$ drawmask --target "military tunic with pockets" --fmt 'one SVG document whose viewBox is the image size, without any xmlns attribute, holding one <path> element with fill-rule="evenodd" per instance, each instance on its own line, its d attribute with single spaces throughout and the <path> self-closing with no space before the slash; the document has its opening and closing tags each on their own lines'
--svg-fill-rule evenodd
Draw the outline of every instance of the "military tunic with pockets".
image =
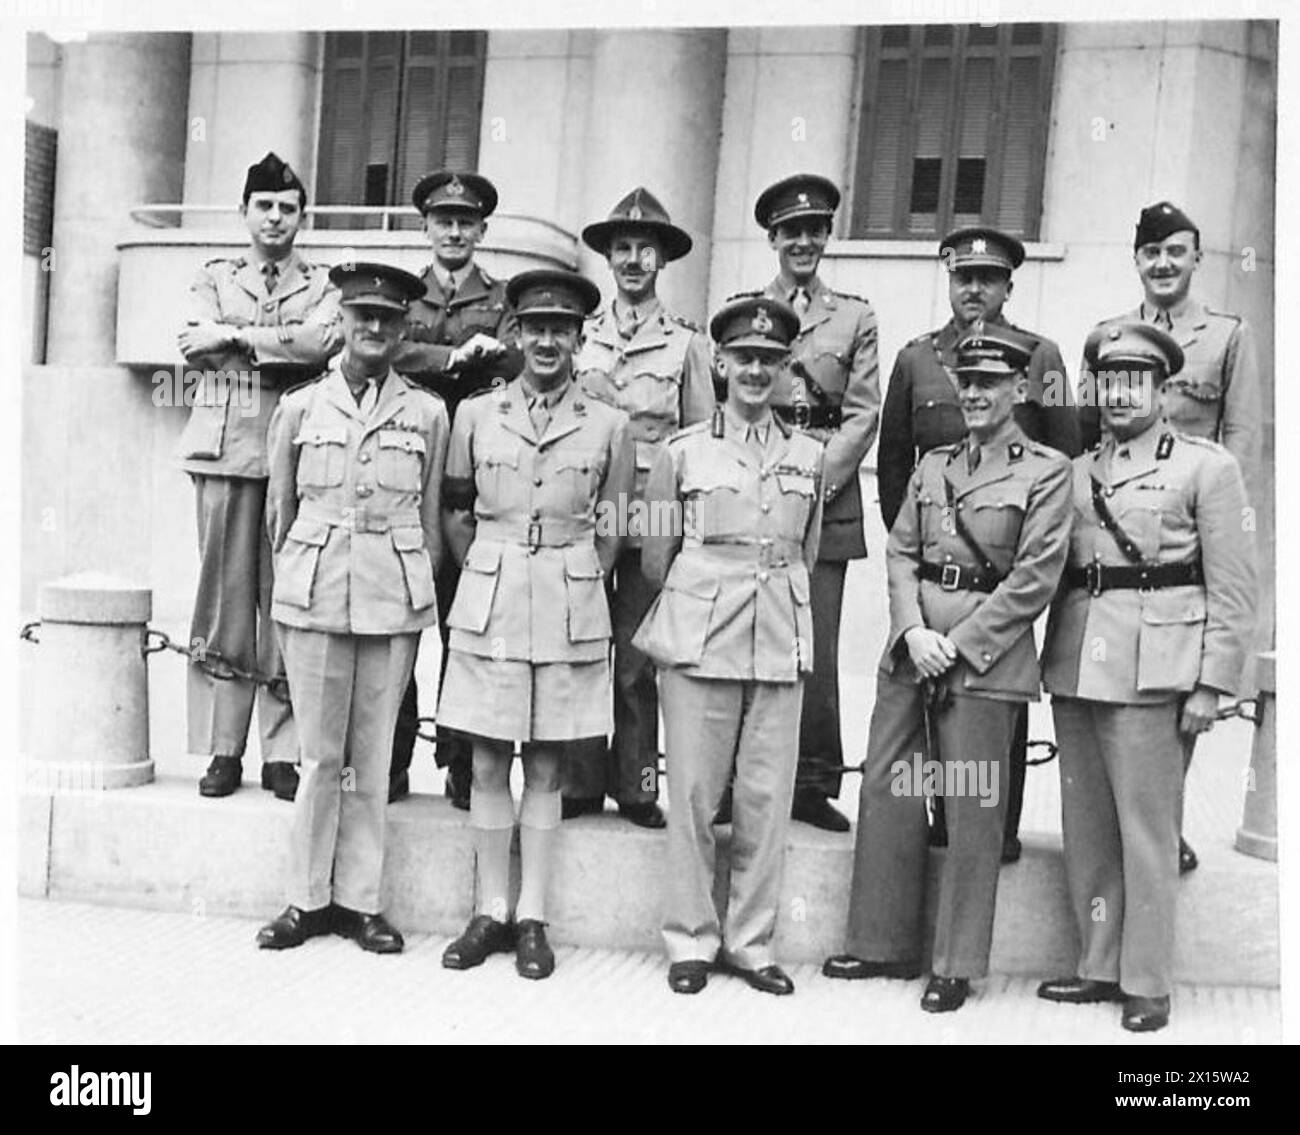
<svg viewBox="0 0 1300 1135">
<path fill-rule="evenodd" d="M 930 759 L 929 731 L 939 746 L 934 758 L 953 770 L 944 791 L 949 838 L 941 872 L 932 966 L 935 976 L 975 978 L 987 973 L 1002 843 L 1009 742 L 1018 706 L 1038 698 L 1039 675 L 1032 623 L 1051 601 L 1064 564 L 1070 525 L 1070 466 L 1060 452 L 1029 440 L 1013 422 L 981 450 L 981 463 L 970 473 L 967 454 L 974 440 L 930 450 L 916 468 L 886 547 L 891 628 L 880 667 L 862 784 L 847 941 L 849 952 L 867 960 L 921 963 L 928 846 L 925 799 L 914 790 L 921 778 L 912 771 L 919 755 Z M 930 708 L 903 639 L 908 629 L 921 625 L 946 635 L 958 649 L 958 660 L 937 685 L 944 696 Z M 970 588 L 970 581 L 989 572 L 958 529 L 957 517 L 994 568 L 991 591 Z"/>
<path fill-rule="evenodd" d="M 732 963 L 754 970 L 769 965 L 796 767 L 801 683 L 812 667 L 813 650 L 809 576 L 817 558 L 822 508 L 823 447 L 819 440 L 770 418 L 763 449 L 746 439 L 747 424 L 728 410 L 724 415 L 724 437 L 715 437 L 709 423 L 700 423 L 675 434 L 658 455 L 645 492 L 651 514 L 662 519 L 644 541 L 643 560 L 647 576 L 662 589 L 633 642 L 659 665 L 666 731 L 666 759 L 670 802 L 668 890 L 663 933 L 670 961 L 712 960 L 720 949 Z M 731 891 L 724 928 L 713 905 L 715 838 L 711 821 L 734 768 Z"/>
<path fill-rule="evenodd" d="M 1094 594 L 1086 587 L 1065 585 L 1053 605 L 1043 653 L 1044 686 L 1052 696 L 1060 754 L 1066 874 L 1082 944 L 1078 976 L 1119 983 L 1132 996 L 1160 996 L 1170 993 L 1183 790 L 1182 740 L 1177 727 L 1182 700 L 1196 685 L 1232 694 L 1240 679 L 1254 618 L 1254 560 L 1243 480 L 1237 463 L 1221 445 L 1157 425 L 1122 443 L 1112 439 L 1074 461 L 1069 568 L 1128 567 L 1131 562 L 1093 504 L 1094 479 L 1112 518 L 1148 565 L 1200 563 L 1203 581 L 1148 590 L 1117 588 Z M 1095 917 L 1101 899 L 1110 917 Z"/>
<path fill-rule="evenodd" d="M 281 639 L 299 728 L 301 764 L 289 858 L 289 901 L 303 910 L 316 910 L 332 902 L 361 913 L 379 912 L 389 768 L 397 710 L 413 666 L 420 629 L 437 623 L 433 580 L 442 549 L 439 502 L 449 423 L 442 402 L 390 370 L 378 389 L 374 408 L 363 412 L 336 361 L 323 378 L 285 394 L 273 418 L 268 437 L 270 467 L 268 526 L 277 557 L 273 612 Z"/>
<path fill-rule="evenodd" d="M 293 253 L 279 264 L 275 286 L 270 292 L 259 261 L 251 255 L 210 260 L 198 273 L 190 289 L 189 319 L 239 328 L 248 350 L 227 349 L 190 360 L 188 366 L 202 373 L 179 447 L 181 466 L 195 480 L 200 568 L 190 638 L 247 669 L 282 675 L 283 666 L 270 618 L 272 563 L 264 525 L 267 468 L 266 431 L 282 389 L 319 372 L 341 345 L 336 287 L 328 280 L 328 269 Z M 255 688 L 247 682 L 216 680 L 192 663 L 187 676 L 188 750 L 203 755 L 243 756 L 255 699 Z M 290 707 L 259 686 L 256 694 L 263 761 L 297 762 L 297 744 Z"/>
<path fill-rule="evenodd" d="M 439 708 L 439 722 L 470 734 L 506 740 L 560 741 L 606 733 L 609 725 L 608 660 L 611 626 L 603 578 L 619 548 L 620 534 L 614 515 L 620 495 L 631 491 L 634 458 L 625 414 L 585 395 L 571 380 L 553 406 L 545 432 L 539 437 L 530 416 L 522 378 L 461 403 L 454 425 L 446 472 L 447 478 L 473 482 L 475 529 L 450 615 L 450 652 Z"/>
<path fill-rule="evenodd" d="M 589 316 L 584 327 L 585 342 L 575 361 L 576 380 L 588 395 L 628 413 L 636 465 L 631 507 L 644 500 L 645 481 L 662 441 L 680 427 L 708 418 L 714 404 L 709 349 L 706 338 L 691 324 L 660 306 L 639 324 L 629 340 L 622 337 L 612 305 Z M 630 526 L 611 580 L 610 602 L 614 644 L 613 743 L 607 748 L 602 738 L 573 745 L 565 755 L 564 792 L 572 798 L 595 799 L 610 793 L 622 804 L 652 801 L 657 798 L 658 734 L 658 702 L 653 665 L 630 642 L 654 597 L 641 568 L 641 531 Z"/>
</svg>

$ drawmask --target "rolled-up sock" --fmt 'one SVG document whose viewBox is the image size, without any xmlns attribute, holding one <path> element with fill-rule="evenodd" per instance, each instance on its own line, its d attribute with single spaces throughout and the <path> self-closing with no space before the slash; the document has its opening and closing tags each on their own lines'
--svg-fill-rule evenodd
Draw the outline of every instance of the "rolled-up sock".
<svg viewBox="0 0 1300 1135">
<path fill-rule="evenodd" d="M 471 796 L 470 822 L 473 829 L 476 859 L 477 892 L 476 913 L 485 914 L 500 922 L 509 922 L 509 882 L 510 848 L 514 824 L 514 806 L 508 785 L 500 789 L 484 788 L 476 783 Z"/>
</svg>

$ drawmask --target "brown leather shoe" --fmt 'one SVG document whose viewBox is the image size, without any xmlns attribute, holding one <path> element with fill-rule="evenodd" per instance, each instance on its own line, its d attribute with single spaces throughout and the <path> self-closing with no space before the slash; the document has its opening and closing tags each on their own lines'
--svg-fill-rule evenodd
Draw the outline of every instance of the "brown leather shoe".
<svg viewBox="0 0 1300 1135">
<path fill-rule="evenodd" d="M 904 980 L 913 980 L 919 977 L 922 971 L 919 963 L 902 961 L 885 961 L 865 960 L 849 954 L 842 954 L 827 958 L 823 965 L 822 974 L 829 978 L 844 980 L 860 980 L 874 978 L 888 978 Z"/>
<path fill-rule="evenodd" d="M 508 952 L 515 947 L 514 929 L 510 924 L 497 921 L 486 915 L 481 914 L 473 917 L 464 932 L 445 949 L 442 958 L 442 965 L 446 968 L 462 970 L 479 966 L 493 953 Z"/>
<path fill-rule="evenodd" d="M 258 931 L 256 942 L 259 948 L 276 950 L 297 947 L 309 938 L 330 933 L 333 927 L 333 908 L 329 906 L 309 911 L 290 905 L 277 917 Z"/>
<path fill-rule="evenodd" d="M 292 763 L 284 761 L 264 762 L 261 771 L 261 787 L 272 792 L 279 799 L 292 802 L 295 798 L 299 780 L 298 771 Z"/>
<path fill-rule="evenodd" d="M 388 923 L 382 914 L 357 912 L 341 906 L 335 906 L 334 931 L 341 936 L 353 939 L 363 950 L 380 954 L 397 954 L 404 949 L 404 941 L 402 935 Z"/>
<path fill-rule="evenodd" d="M 969 979 L 948 977 L 932 976 L 921 999 L 921 1008 L 925 1011 L 934 1013 L 955 1011 L 963 1005 L 970 992 Z"/>
<path fill-rule="evenodd" d="M 516 923 L 516 970 L 522 977 L 537 980 L 543 979 L 552 975 L 555 965 L 554 954 L 547 941 L 543 921 L 526 919 Z"/>
<path fill-rule="evenodd" d="M 708 962 L 700 960 L 673 962 L 669 967 L 667 979 L 669 987 L 673 992 L 681 994 L 695 994 L 705 988 L 712 965 Z"/>
<path fill-rule="evenodd" d="M 1064 1003 L 1079 1004 L 1114 1002 L 1123 1000 L 1124 996 L 1118 983 L 1072 977 L 1043 982 L 1037 989 L 1037 997 L 1047 1000 Z"/>
<path fill-rule="evenodd" d="M 778 965 L 772 964 L 756 969 L 747 969 L 735 966 L 728 966 L 727 971 L 743 979 L 753 988 L 762 992 L 780 996 L 793 994 L 795 988 L 792 980 Z"/>
<path fill-rule="evenodd" d="M 1170 1012 L 1170 997 L 1166 995 L 1158 997 L 1129 996 L 1125 999 L 1121 1022 L 1124 1029 L 1136 1032 L 1156 1031 L 1163 1028 L 1168 1024 Z"/>
<path fill-rule="evenodd" d="M 213 756 L 207 769 L 199 784 L 200 795 L 206 797 L 222 797 L 230 795 L 240 786 L 242 778 L 242 758 L 231 756 Z"/>
</svg>

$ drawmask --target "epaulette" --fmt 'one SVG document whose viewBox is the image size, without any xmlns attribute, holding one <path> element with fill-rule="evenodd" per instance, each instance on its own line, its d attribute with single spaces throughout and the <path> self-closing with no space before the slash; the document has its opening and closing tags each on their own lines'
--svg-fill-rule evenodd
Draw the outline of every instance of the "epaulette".
<svg viewBox="0 0 1300 1135">
<path fill-rule="evenodd" d="M 205 261 L 203 267 L 205 268 L 209 268 L 219 264 L 228 263 L 234 264 L 236 262 L 230 258 L 222 257 L 217 257 Z"/>
<path fill-rule="evenodd" d="M 933 341 L 936 332 L 926 332 L 909 341 L 906 345 L 907 347 L 923 345 Z"/>
<path fill-rule="evenodd" d="M 689 319 L 670 311 L 665 310 L 665 314 L 669 320 L 694 332 L 703 333 L 703 328 Z"/>
<path fill-rule="evenodd" d="M 870 306 L 870 301 L 864 297 L 851 293 L 844 292 L 837 289 L 826 289 L 837 297 L 856 301 L 864 304 Z"/>
<path fill-rule="evenodd" d="M 476 399 L 492 393 L 499 388 L 492 385 L 488 385 L 475 390 L 463 396 L 462 401 L 468 401 L 472 399 Z"/>
<path fill-rule="evenodd" d="M 1035 351 L 1040 344 L 1045 341 L 1045 337 L 1037 333 L 1020 327 L 1007 321 L 1006 327 L 1033 341 L 1033 348 Z"/>
<path fill-rule="evenodd" d="M 665 444 L 670 445 L 696 435 L 708 432 L 711 426 L 710 421 L 704 420 L 678 429 L 666 439 Z"/>
<path fill-rule="evenodd" d="M 1244 318 L 1238 314 L 1219 311 L 1208 306 L 1204 309 L 1207 314 L 1230 320 L 1237 324 L 1241 324 Z"/>
<path fill-rule="evenodd" d="M 766 290 L 748 290 L 746 291 L 740 291 L 727 296 L 724 303 L 730 303 L 737 300 L 766 296 Z"/>
<path fill-rule="evenodd" d="M 281 398 L 286 398 L 298 391 L 311 386 L 319 382 L 325 377 L 328 372 L 324 372 L 315 376 L 291 385 L 281 392 Z"/>
<path fill-rule="evenodd" d="M 1219 453 L 1231 456 L 1230 451 L 1220 443 L 1196 434 L 1185 433 L 1177 430 L 1171 430 L 1171 435 L 1177 438 L 1178 443 L 1184 443 Z"/>
</svg>

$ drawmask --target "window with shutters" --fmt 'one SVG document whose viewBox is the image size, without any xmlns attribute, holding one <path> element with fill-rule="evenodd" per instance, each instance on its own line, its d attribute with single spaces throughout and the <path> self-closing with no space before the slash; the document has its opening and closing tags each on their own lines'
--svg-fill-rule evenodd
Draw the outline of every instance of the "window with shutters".
<svg viewBox="0 0 1300 1135">
<path fill-rule="evenodd" d="M 1030 241 L 1038 238 L 1056 42 L 1054 24 L 895 26 L 863 29 L 860 54 L 861 90 L 849 236 L 862 239 L 932 239 L 963 226 L 985 224 Z"/>
<path fill-rule="evenodd" d="M 29 120 L 26 125 L 24 216 L 24 254 L 38 258 L 44 256 L 52 244 L 52 230 L 57 134 L 54 129 L 34 123 Z"/>
<path fill-rule="evenodd" d="M 477 161 L 487 33 L 474 31 L 327 32 L 315 201 L 323 205 L 390 205 L 408 203 L 411 189 L 421 175 L 441 167 L 474 171 Z M 317 226 L 341 228 L 378 227 L 379 219 L 319 218 Z M 400 218 L 395 227 L 419 227 L 418 218 Z"/>
</svg>

